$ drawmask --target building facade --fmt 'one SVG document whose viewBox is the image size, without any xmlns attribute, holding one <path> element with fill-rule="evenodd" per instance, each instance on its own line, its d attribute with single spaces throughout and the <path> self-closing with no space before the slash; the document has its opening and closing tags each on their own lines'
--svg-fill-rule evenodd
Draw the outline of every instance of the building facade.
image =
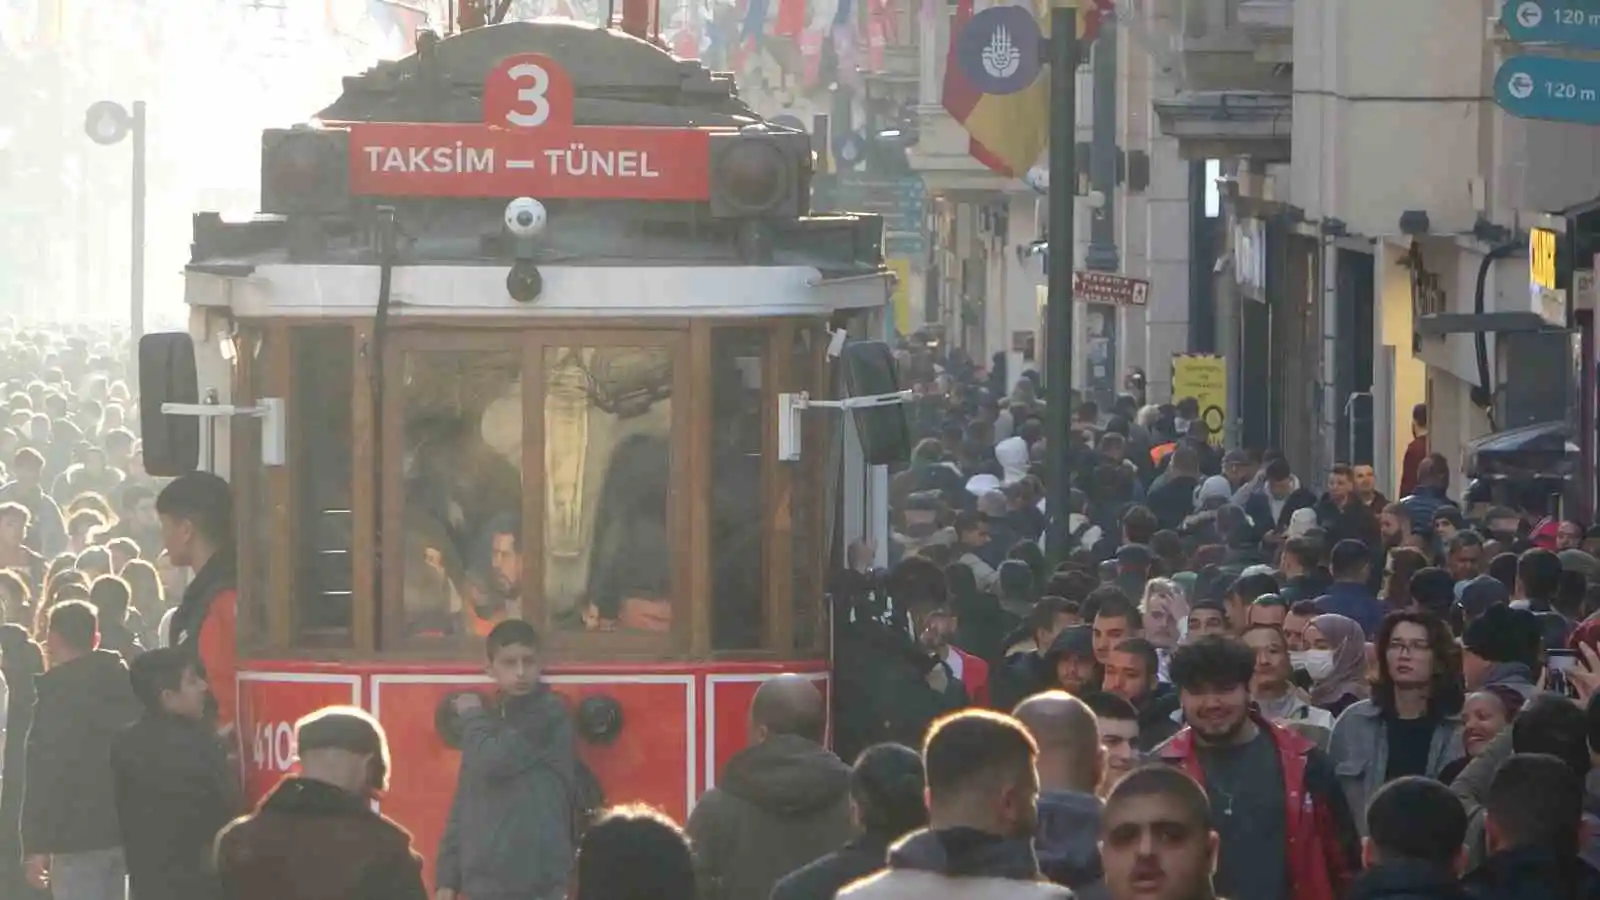
<svg viewBox="0 0 1600 900">
<path fill-rule="evenodd" d="M 1375 462 L 1384 491 L 1397 485 L 1413 407 L 1425 403 L 1432 416 L 1431 445 L 1458 468 L 1469 441 L 1494 430 L 1562 418 L 1575 400 L 1573 336 L 1537 326 L 1530 297 L 1527 236 L 1542 215 L 1590 201 L 1600 192 L 1600 161 L 1593 128 L 1514 118 L 1495 106 L 1493 76 L 1504 57 L 1520 51 L 1506 39 L 1498 0 L 1159 0 L 1181 19 L 1182 89 L 1172 101 L 1157 104 L 1162 130 L 1181 139 L 1186 155 L 1224 159 L 1226 243 L 1216 265 L 1218 333 L 1238 342 L 1236 398 L 1246 417 L 1246 443 L 1283 446 L 1300 470 L 1319 474 L 1331 461 Z"/>
</svg>

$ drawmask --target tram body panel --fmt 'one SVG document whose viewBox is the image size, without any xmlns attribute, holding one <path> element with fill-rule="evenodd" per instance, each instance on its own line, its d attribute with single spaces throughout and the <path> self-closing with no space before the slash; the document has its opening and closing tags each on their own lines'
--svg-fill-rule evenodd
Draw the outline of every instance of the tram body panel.
<svg viewBox="0 0 1600 900">
<path fill-rule="evenodd" d="M 294 767 L 293 725 L 298 718 L 328 705 L 357 705 L 374 714 L 389 736 L 392 768 L 389 789 L 378 802 L 382 811 L 410 830 L 427 863 L 430 884 L 433 860 L 447 819 L 460 765 L 460 752 L 450 747 L 435 725 L 436 712 L 448 697 L 463 690 L 489 691 L 492 686 L 482 671 L 458 664 L 322 663 L 258 660 L 239 673 L 239 729 L 244 741 L 245 784 L 250 802 L 255 803 Z M 578 741 L 578 755 L 600 780 L 606 804 L 647 803 L 684 822 L 698 797 L 711 787 L 729 758 L 747 745 L 749 704 L 759 684 L 787 671 L 805 674 L 826 693 L 829 675 L 823 662 L 556 666 L 546 672 L 543 679 L 574 708 L 586 697 L 601 696 L 614 700 L 621 712 L 621 728 L 610 742 Z"/>
</svg>

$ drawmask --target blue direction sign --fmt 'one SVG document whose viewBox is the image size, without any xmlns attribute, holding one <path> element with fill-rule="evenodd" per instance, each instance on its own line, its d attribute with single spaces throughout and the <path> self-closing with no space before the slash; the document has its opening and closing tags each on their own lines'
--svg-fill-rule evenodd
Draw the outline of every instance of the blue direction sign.
<svg viewBox="0 0 1600 900">
<path fill-rule="evenodd" d="M 1507 112 L 1522 118 L 1600 125 L 1600 61 L 1593 61 L 1535 56 L 1516 56 L 1505 61 L 1496 74 L 1494 88 L 1496 103 Z"/>
<path fill-rule="evenodd" d="M 1511 39 L 1520 43 L 1555 43 L 1590 49 L 1600 49 L 1600 3 L 1595 0 L 1506 0 L 1501 12 L 1501 21 Z"/>
</svg>

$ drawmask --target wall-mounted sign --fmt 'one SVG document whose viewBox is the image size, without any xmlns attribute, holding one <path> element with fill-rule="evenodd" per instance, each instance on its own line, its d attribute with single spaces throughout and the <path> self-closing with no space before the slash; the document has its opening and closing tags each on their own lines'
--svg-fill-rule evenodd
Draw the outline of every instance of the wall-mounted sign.
<svg viewBox="0 0 1600 900">
<path fill-rule="evenodd" d="M 483 87 L 482 124 L 355 123 L 350 126 L 349 157 L 351 191 L 359 196 L 514 197 L 704 201 L 710 194 L 708 130 L 696 128 L 585 126 L 573 123 L 574 95 L 570 76 L 550 58 L 537 54 L 519 54 L 507 58 L 488 74 Z"/>
<path fill-rule="evenodd" d="M 1600 125 L 1600 62 L 1556 57 L 1523 55 L 1509 58 L 1499 68 L 1494 81 L 1494 95 L 1497 104 L 1508 113 L 1523 118 Z"/>
<path fill-rule="evenodd" d="M 1557 278 L 1557 255 L 1558 235 L 1553 231 L 1541 228 L 1533 228 L 1530 234 L 1529 243 L 1529 256 L 1530 276 L 1533 287 L 1553 291 L 1558 289 Z"/>
<path fill-rule="evenodd" d="M 1073 273 L 1073 297 L 1076 301 L 1142 307 L 1147 304 L 1150 283 L 1146 280 L 1105 272 L 1078 270 Z"/>
<path fill-rule="evenodd" d="M 1530 295 L 1533 310 L 1547 322 L 1557 327 L 1564 328 L 1568 326 L 1568 292 L 1558 287 L 1558 247 L 1560 236 L 1550 229 L 1535 228 L 1530 231 L 1529 244 Z"/>
<path fill-rule="evenodd" d="M 1510 38 L 1519 43 L 1555 43 L 1600 50 L 1600 9 L 1587 0 L 1507 0 L 1502 8 L 1500 19 Z"/>
</svg>

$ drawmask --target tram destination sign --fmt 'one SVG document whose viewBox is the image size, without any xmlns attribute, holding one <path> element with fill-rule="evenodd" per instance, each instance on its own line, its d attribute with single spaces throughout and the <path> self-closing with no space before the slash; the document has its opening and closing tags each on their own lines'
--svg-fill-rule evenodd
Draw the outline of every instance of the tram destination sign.
<svg viewBox="0 0 1600 900">
<path fill-rule="evenodd" d="M 352 123 L 349 127 L 349 181 L 353 194 L 375 196 L 489 197 L 531 196 L 536 198 L 701 201 L 710 198 L 709 130 L 694 128 L 619 126 L 581 126 L 573 123 L 574 91 L 569 75 L 552 60 L 542 54 L 520 54 L 506 58 L 487 75 L 482 94 L 483 123 Z"/>
<path fill-rule="evenodd" d="M 1075 270 L 1073 274 L 1073 299 L 1078 301 L 1140 307 L 1146 306 L 1150 284 L 1148 281 L 1112 273 L 1082 270 Z"/>
<path fill-rule="evenodd" d="M 1600 4 L 1592 0 L 1506 0 L 1501 12 L 1501 23 L 1510 38 L 1519 43 L 1551 43 L 1591 49 L 1600 49 Z"/>
<path fill-rule="evenodd" d="M 1508 113 L 1523 118 L 1593 125 L 1600 125 L 1600 61 L 1592 61 L 1539 56 L 1515 56 L 1502 63 L 1495 77 L 1494 94 L 1497 104 Z"/>
</svg>

